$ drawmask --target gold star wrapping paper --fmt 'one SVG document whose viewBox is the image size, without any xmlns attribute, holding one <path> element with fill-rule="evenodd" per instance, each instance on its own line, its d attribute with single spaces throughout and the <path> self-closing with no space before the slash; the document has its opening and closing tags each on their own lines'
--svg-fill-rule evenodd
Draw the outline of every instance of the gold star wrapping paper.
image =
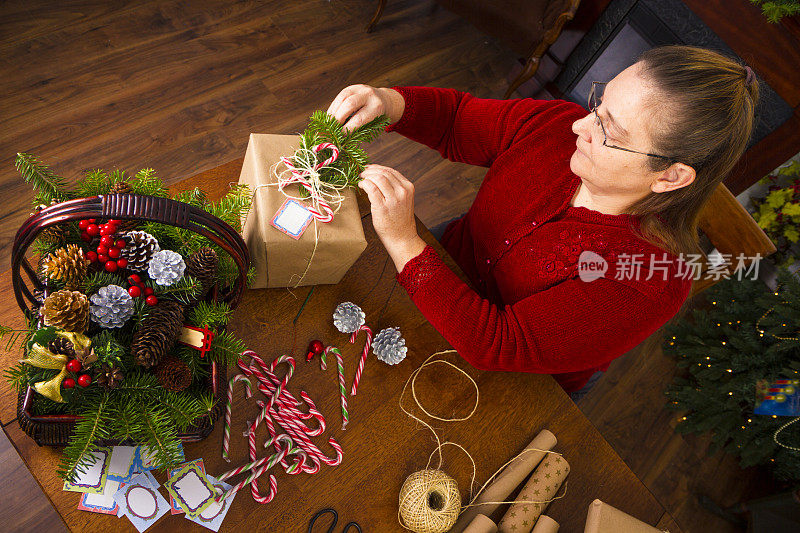
<svg viewBox="0 0 800 533">
<path fill-rule="evenodd" d="M 555 496 L 569 472 L 569 465 L 563 456 L 548 454 L 534 471 L 512 505 L 498 525 L 498 532 L 503 533 L 530 533 L 539 517 L 547 507 L 549 503 Z M 522 503 L 520 502 L 537 501 L 542 503 Z"/>
</svg>

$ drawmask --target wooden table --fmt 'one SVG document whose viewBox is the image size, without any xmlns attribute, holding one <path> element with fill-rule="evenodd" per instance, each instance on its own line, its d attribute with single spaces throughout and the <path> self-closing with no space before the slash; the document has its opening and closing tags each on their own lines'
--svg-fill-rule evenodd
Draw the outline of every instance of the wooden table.
<svg viewBox="0 0 800 533">
<path fill-rule="evenodd" d="M 338 467 L 324 467 L 316 476 L 278 474 L 278 495 L 270 505 L 255 504 L 247 489 L 238 494 L 222 527 L 223 532 L 249 530 L 287 532 L 305 531 L 311 516 L 322 507 L 334 507 L 339 513 L 339 528 L 354 519 L 368 532 L 404 531 L 397 522 L 398 491 L 407 475 L 424 468 L 436 445 L 430 432 L 403 414 L 398 406 L 399 393 L 410 374 L 431 354 L 450 346 L 419 312 L 402 288 L 395 286 L 395 271 L 373 230 L 366 202 L 360 199 L 368 248 L 338 286 L 317 286 L 297 323 L 295 354 L 298 364 L 289 388 L 295 394 L 307 390 L 328 421 L 327 435 L 333 435 L 344 448 L 344 460 Z M 472 418 L 462 422 L 432 422 L 442 438 L 462 444 L 473 456 L 477 465 L 476 488 L 545 427 L 558 437 L 557 448 L 572 465 L 565 496 L 551 504 L 546 513 L 561 523 L 561 532 L 582 531 L 589 503 L 597 497 L 653 525 L 666 515 L 662 507 L 549 375 L 476 371 L 454 354 L 447 357 L 474 378 L 480 389 L 480 405 Z M 306 364 L 303 353 L 311 338 L 342 348 L 348 383 L 352 378 L 364 338 L 354 346 L 332 326 L 331 311 L 342 301 L 354 301 L 365 310 L 368 324 L 376 331 L 387 326 L 400 326 L 409 347 L 407 360 L 392 368 L 372 358 L 367 362 L 358 395 L 349 399 L 351 419 L 346 431 L 342 431 L 335 364 L 322 373 L 317 362 Z M 55 474 L 60 450 L 38 446 L 14 424 L 16 397 L 5 382 L 0 390 L 0 418 L 7 435 L 70 529 L 85 531 L 135 530 L 128 520 L 76 510 L 79 494 L 62 491 L 62 482 Z M 293 335 L 291 324 L 310 288 L 304 287 L 290 292 L 286 289 L 248 290 L 235 315 L 232 328 L 266 359 L 290 352 Z M 421 373 L 417 387 L 420 400 L 433 412 L 445 417 L 468 414 L 475 399 L 472 385 L 453 370 L 437 364 Z M 221 459 L 222 428 L 220 423 L 205 441 L 184 446 L 188 459 L 203 457 L 208 474 L 219 474 L 247 457 L 245 441 L 237 432 L 256 412 L 237 390 L 230 465 Z M 220 196 L 231 182 L 236 182 L 242 162 L 237 160 L 179 183 L 177 190 L 200 186 L 213 198 Z M 443 469 L 456 478 L 465 498 L 472 472 L 469 460 L 454 447 L 445 447 Z M 11 294 L 9 271 L 0 275 L 4 298 L 0 305 L 0 323 L 21 325 L 22 321 Z M 186 519 L 168 514 L 151 527 L 150 531 L 204 530 Z M 418 222 L 419 233 L 456 267 L 425 227 Z M 2 352 L 3 367 L 8 367 L 20 354 Z M 314 439 L 326 454 L 330 449 L 322 437 Z"/>
</svg>

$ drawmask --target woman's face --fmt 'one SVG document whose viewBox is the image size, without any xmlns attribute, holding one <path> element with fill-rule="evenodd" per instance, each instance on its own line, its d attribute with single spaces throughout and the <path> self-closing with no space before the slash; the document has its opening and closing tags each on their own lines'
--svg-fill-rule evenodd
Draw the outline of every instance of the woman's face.
<svg viewBox="0 0 800 533">
<path fill-rule="evenodd" d="M 571 130 L 577 135 L 576 150 L 570 159 L 570 167 L 573 173 L 580 177 L 584 185 L 594 194 L 615 195 L 622 197 L 640 198 L 649 193 L 662 172 L 652 172 L 649 168 L 649 156 L 620 150 L 603 145 L 604 138 L 602 128 L 596 121 L 595 113 L 591 112 L 584 117 L 574 122 Z M 654 89 L 639 74 L 639 64 L 633 64 L 607 83 L 597 113 L 605 129 L 607 144 L 644 152 L 655 152 L 649 132 L 650 126 L 658 127 L 657 101 Z"/>
</svg>

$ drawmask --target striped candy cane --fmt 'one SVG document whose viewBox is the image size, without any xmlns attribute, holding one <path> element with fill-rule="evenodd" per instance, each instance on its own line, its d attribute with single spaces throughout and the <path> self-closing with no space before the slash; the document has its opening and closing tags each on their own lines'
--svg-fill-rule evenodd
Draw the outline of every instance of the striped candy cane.
<svg viewBox="0 0 800 533">
<path fill-rule="evenodd" d="M 341 401 L 342 419 L 342 429 L 345 430 L 349 420 L 349 415 L 347 409 L 346 389 L 342 355 L 339 349 L 335 347 L 329 346 L 325 350 L 321 359 L 321 366 L 324 364 L 324 355 L 331 353 L 336 357 L 338 370 L 339 389 Z M 325 368 L 323 365 L 323 371 Z"/>
<path fill-rule="evenodd" d="M 233 388 L 235 384 L 240 381 L 244 382 L 246 385 L 246 397 L 248 398 L 252 397 L 252 385 L 249 379 L 244 374 L 238 374 L 230 378 L 228 385 L 227 398 L 225 409 L 225 414 L 223 430 L 223 445 L 222 456 L 225 461 L 230 462 L 229 454 L 230 438 L 230 429 L 232 413 L 232 408 Z"/>
<path fill-rule="evenodd" d="M 298 452 L 292 445 L 291 439 L 285 442 L 284 447 L 280 448 L 278 452 L 263 460 L 260 466 L 254 468 L 249 476 L 223 493 L 218 495 L 215 499 L 219 502 L 242 489 L 245 486 L 252 483 L 265 472 L 282 460 L 288 455 Z M 273 499 L 277 489 L 277 482 L 274 476 L 270 474 L 270 493 L 266 496 L 259 496 L 255 499 L 260 503 L 267 503 Z M 237 474 L 229 474 L 227 473 L 218 479 L 223 480 Z M 276 441 L 280 439 L 276 437 Z"/>
<path fill-rule="evenodd" d="M 315 202 L 315 206 L 319 206 L 319 210 L 314 207 L 307 208 L 317 220 L 328 223 L 333 220 L 334 212 L 329 203 L 324 200 L 319 193 L 306 178 L 310 173 L 306 170 L 299 170 L 289 158 L 281 157 L 281 162 L 291 171 L 292 179 L 281 183 L 280 189 L 282 190 L 285 186 L 293 183 L 297 183 L 307 191 Z M 339 149 L 333 143 L 322 143 L 313 147 L 311 151 L 318 152 L 329 147 L 332 151 L 332 155 L 324 161 L 313 166 L 313 170 L 318 170 L 323 167 L 332 163 L 339 157 Z"/>
<path fill-rule="evenodd" d="M 360 359 L 358 364 L 351 391 L 352 396 L 356 395 L 358 387 L 365 364 L 371 345 L 373 334 L 370 328 L 365 325 L 361 325 L 358 329 L 351 334 L 350 342 L 354 344 L 357 336 L 360 331 L 364 331 L 366 335 L 366 342 Z"/>
</svg>

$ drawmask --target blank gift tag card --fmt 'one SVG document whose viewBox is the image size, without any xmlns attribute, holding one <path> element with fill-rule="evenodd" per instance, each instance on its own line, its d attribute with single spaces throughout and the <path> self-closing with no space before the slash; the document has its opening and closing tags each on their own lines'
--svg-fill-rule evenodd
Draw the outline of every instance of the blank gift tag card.
<svg viewBox="0 0 800 533">
<path fill-rule="evenodd" d="M 314 217 L 309 210 L 297 201 L 293 199 L 287 199 L 280 207 L 270 223 L 273 227 L 295 239 L 299 239 Z"/>
<path fill-rule="evenodd" d="M 115 499 L 119 505 L 120 509 L 136 528 L 141 533 L 147 529 L 169 510 L 169 505 L 157 489 L 152 487 L 151 482 L 145 475 L 141 474 L 134 477 L 129 484 L 126 484 L 115 493 Z"/>
<path fill-rule="evenodd" d="M 165 483 L 165 487 L 179 507 L 185 511 L 187 517 L 195 517 L 212 504 L 216 495 L 213 486 L 204 472 L 197 464 L 190 463 L 178 469 Z"/>
<path fill-rule="evenodd" d="M 136 460 L 136 447 L 132 446 L 113 446 L 107 475 L 109 480 L 124 481 L 129 480 L 135 472 Z"/>
<path fill-rule="evenodd" d="M 78 509 L 93 512 L 113 515 L 117 515 L 119 507 L 114 498 L 115 494 L 119 488 L 120 482 L 112 479 L 107 479 L 103 492 L 99 494 L 84 493 L 78 505 Z"/>
<path fill-rule="evenodd" d="M 67 491 L 80 492 L 98 494 L 102 493 L 107 479 L 107 471 L 111 454 L 111 448 L 105 447 L 101 447 L 91 452 L 89 452 L 82 457 L 81 462 L 83 465 L 81 472 L 77 472 L 73 483 L 65 482 L 63 489 Z"/>
<path fill-rule="evenodd" d="M 177 467 L 173 468 L 168 471 L 168 478 L 172 478 L 181 468 L 190 464 L 196 464 L 204 474 L 205 473 L 203 459 L 197 459 L 192 461 L 182 464 Z M 177 503 L 173 497 L 172 493 L 168 491 L 169 495 L 169 499 L 171 507 L 170 514 L 182 514 L 185 512 Z"/>
<path fill-rule="evenodd" d="M 203 511 L 198 515 L 194 517 L 186 517 L 194 522 L 216 532 L 218 531 L 235 497 L 236 493 L 235 492 L 220 502 L 214 501 Z M 210 483 L 221 491 L 226 491 L 232 487 L 230 485 L 211 476 L 207 476 Z"/>
</svg>

